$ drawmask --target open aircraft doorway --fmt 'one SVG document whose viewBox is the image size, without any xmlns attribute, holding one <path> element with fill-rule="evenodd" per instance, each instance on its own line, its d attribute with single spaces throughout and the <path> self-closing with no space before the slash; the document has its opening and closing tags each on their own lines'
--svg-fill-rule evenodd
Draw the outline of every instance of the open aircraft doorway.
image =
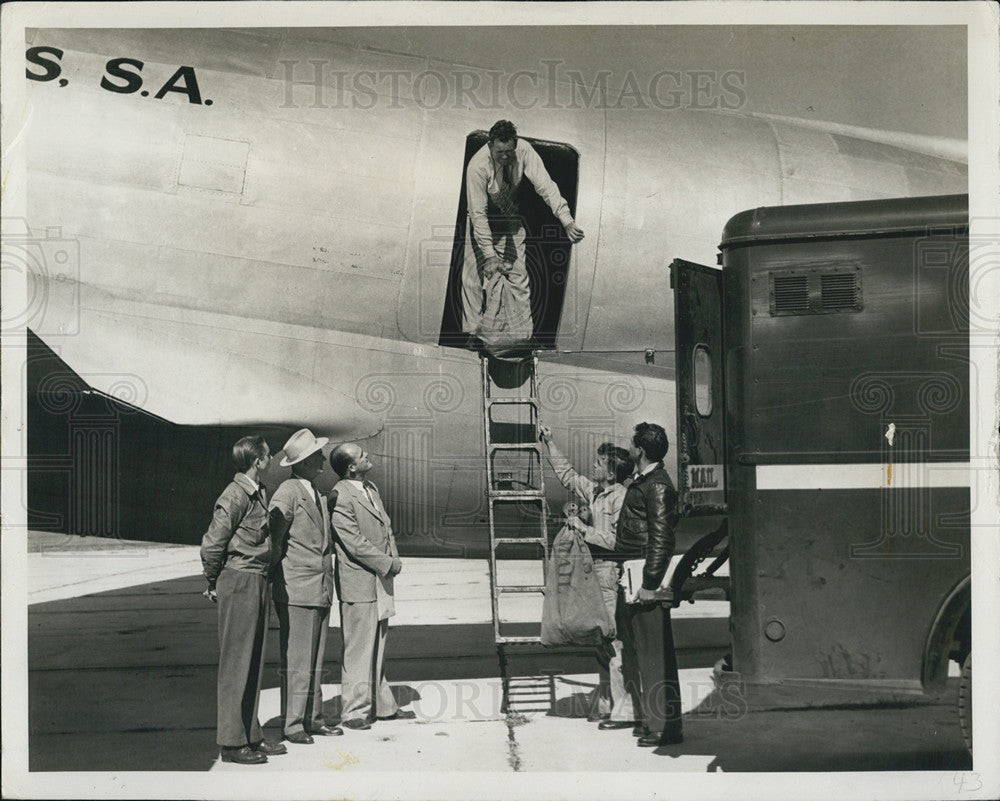
<svg viewBox="0 0 1000 801">
<path fill-rule="evenodd" d="M 525 256 L 530 288 L 533 337 L 541 349 L 554 350 L 565 293 L 570 262 L 571 244 L 561 224 L 544 201 L 534 190 L 529 180 L 522 180 L 518 190 L 517 201 L 521 211 L 526 235 Z M 449 275 L 441 326 L 439 345 L 463 347 L 469 338 L 462 330 L 462 274 L 468 230 L 468 212 L 466 190 L 466 174 L 470 158 L 488 142 L 488 131 L 477 130 L 467 135 Z M 572 145 L 526 137 L 519 137 L 530 143 L 539 155 L 548 173 L 558 186 L 572 214 L 576 214 L 579 168 L 579 153 Z"/>
</svg>

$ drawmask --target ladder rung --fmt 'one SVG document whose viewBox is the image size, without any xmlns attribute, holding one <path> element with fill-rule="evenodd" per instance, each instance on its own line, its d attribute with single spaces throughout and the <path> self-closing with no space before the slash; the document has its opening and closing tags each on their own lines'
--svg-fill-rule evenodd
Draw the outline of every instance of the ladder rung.
<svg viewBox="0 0 1000 801">
<path fill-rule="evenodd" d="M 540 499 L 545 497 L 544 491 L 540 490 L 488 490 L 489 499 L 524 500 Z"/>
<path fill-rule="evenodd" d="M 492 541 L 494 545 L 509 545 L 526 543 L 524 544 L 541 544 L 546 542 L 546 539 L 541 537 L 494 537 Z"/>
<path fill-rule="evenodd" d="M 536 646 L 541 644 L 540 635 L 506 636 L 500 633 L 502 624 L 514 622 L 501 620 L 499 607 L 501 596 L 516 594 L 544 595 L 545 585 L 497 585 L 497 546 L 525 545 L 542 549 L 543 566 L 547 548 L 547 499 L 543 481 L 538 488 L 499 489 L 513 474 L 501 481 L 494 478 L 493 461 L 497 452 L 519 452 L 541 456 L 541 444 L 537 440 L 538 422 L 534 420 L 528 423 L 517 423 L 518 428 L 508 432 L 506 422 L 492 420 L 490 410 L 494 405 L 529 406 L 529 417 L 536 417 L 539 412 L 538 387 L 535 372 L 538 362 L 534 356 L 528 377 L 528 387 L 514 392 L 528 391 L 528 395 L 491 397 L 490 361 L 487 354 L 482 353 L 481 371 L 483 398 L 485 456 L 488 481 L 487 496 L 489 500 L 490 574 L 494 641 L 503 657 L 503 646 Z M 494 514 L 496 504 L 505 502 L 532 501 L 540 504 L 542 514 L 537 522 L 539 537 L 496 537 Z M 504 705 L 511 701 L 508 697 L 509 686 L 504 659 L 501 657 L 501 669 L 504 682 Z M 493 433 L 517 439 L 527 436 L 533 437 L 530 441 L 510 442 L 493 442 Z M 530 704 L 538 704 L 544 701 L 524 699 Z M 546 704 L 538 709 L 548 709 Z"/>
</svg>

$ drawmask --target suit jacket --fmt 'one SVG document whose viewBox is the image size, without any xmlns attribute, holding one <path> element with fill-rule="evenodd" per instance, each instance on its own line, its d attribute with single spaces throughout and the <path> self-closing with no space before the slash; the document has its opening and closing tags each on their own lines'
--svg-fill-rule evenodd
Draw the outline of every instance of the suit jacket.
<svg viewBox="0 0 1000 801">
<path fill-rule="evenodd" d="M 398 553 L 389 518 L 376 487 L 368 481 L 374 504 L 370 501 L 365 491 L 346 479 L 338 482 L 331 493 L 332 519 L 337 556 L 336 565 L 336 584 L 338 596 L 344 602 L 368 602 L 377 600 L 376 581 L 380 582 L 385 592 L 391 597 L 393 590 L 393 579 L 386 577 Z"/>
<path fill-rule="evenodd" d="M 276 602 L 299 606 L 331 606 L 333 597 L 333 551 L 331 535 L 325 513 L 319 507 L 312 492 L 307 490 L 298 478 L 293 477 L 283 482 L 275 492 L 270 505 L 272 524 L 275 519 L 275 513 L 279 512 L 288 528 L 284 535 L 274 539 L 279 550 L 279 558 L 275 572 L 273 597 Z M 324 501 L 320 496 L 320 504 L 325 506 Z"/>
</svg>

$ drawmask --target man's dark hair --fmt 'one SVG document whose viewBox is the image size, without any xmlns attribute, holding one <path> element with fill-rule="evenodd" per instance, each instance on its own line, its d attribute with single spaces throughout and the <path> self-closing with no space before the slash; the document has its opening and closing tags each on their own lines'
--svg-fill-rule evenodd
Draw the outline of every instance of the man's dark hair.
<svg viewBox="0 0 1000 801">
<path fill-rule="evenodd" d="M 516 141 L 517 137 L 517 130 L 513 123 L 508 120 L 498 120 L 491 128 L 489 132 L 489 140 L 491 143 L 498 140 L 503 142 Z"/>
<path fill-rule="evenodd" d="M 330 465 L 341 478 L 345 478 L 349 472 L 349 468 L 355 463 L 355 460 L 350 454 L 343 444 L 332 450 L 329 457 Z"/>
<path fill-rule="evenodd" d="M 239 472 L 244 473 L 251 468 L 255 461 L 265 456 L 266 442 L 262 436 L 248 436 L 240 439 L 233 447 L 232 453 L 234 465 Z"/>
<path fill-rule="evenodd" d="M 608 468 L 615 477 L 615 483 L 622 483 L 633 474 L 635 466 L 627 450 L 608 442 L 600 444 L 597 451 L 598 455 L 606 457 Z"/>
<path fill-rule="evenodd" d="M 656 424 L 643 422 L 635 426 L 632 442 L 635 447 L 642 449 L 647 459 L 651 462 L 661 461 L 667 454 L 669 447 L 668 437 L 664 429 Z"/>
</svg>

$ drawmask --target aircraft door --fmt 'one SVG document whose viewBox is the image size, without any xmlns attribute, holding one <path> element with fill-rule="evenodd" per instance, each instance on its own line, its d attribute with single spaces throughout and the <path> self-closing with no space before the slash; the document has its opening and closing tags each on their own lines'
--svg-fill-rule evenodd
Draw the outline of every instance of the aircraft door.
<svg viewBox="0 0 1000 801">
<path fill-rule="evenodd" d="M 525 258 L 530 290 L 533 335 L 539 349 L 554 350 L 567 285 L 567 273 L 570 268 L 572 246 L 562 226 L 544 201 L 533 189 L 529 179 L 521 181 L 517 197 L 525 233 Z M 466 168 L 473 155 L 488 142 L 488 131 L 473 131 L 467 138 L 463 171 L 459 194 L 450 272 L 441 325 L 439 345 L 464 347 L 469 337 L 462 332 L 462 274 L 466 247 L 467 223 Z M 579 152 L 569 144 L 519 136 L 532 145 L 568 205 L 571 215 L 576 213 L 579 172 Z"/>
<path fill-rule="evenodd" d="M 679 510 L 683 516 L 725 513 L 724 387 L 723 382 L 723 271 L 677 259 L 671 265 L 671 286 L 674 292 L 677 407 L 677 441 Z"/>
</svg>

